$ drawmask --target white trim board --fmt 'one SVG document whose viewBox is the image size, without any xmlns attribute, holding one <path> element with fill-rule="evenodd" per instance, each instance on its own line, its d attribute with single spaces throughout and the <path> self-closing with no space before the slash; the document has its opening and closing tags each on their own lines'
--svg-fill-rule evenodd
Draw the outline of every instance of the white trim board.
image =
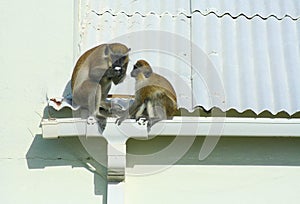
<svg viewBox="0 0 300 204">
<path fill-rule="evenodd" d="M 114 135 L 119 134 L 124 136 L 124 142 L 131 137 L 133 138 L 138 137 L 146 138 L 149 136 L 212 136 L 237 136 L 288 137 L 300 137 L 300 119 L 286 119 L 278 118 L 274 119 L 266 118 L 242 118 L 228 117 L 224 118 L 218 117 L 174 117 L 174 120 L 164 120 L 154 125 L 148 135 L 145 125 L 138 125 L 136 121 L 131 119 L 125 120 L 119 127 L 115 123 L 116 118 L 108 118 L 106 128 L 102 136 L 98 131 L 98 127 L 96 122 L 88 123 L 86 119 L 74 118 L 45 119 L 42 121 L 43 137 L 46 138 L 52 138 L 76 136 L 103 137 L 108 139 L 109 135 Z"/>
</svg>

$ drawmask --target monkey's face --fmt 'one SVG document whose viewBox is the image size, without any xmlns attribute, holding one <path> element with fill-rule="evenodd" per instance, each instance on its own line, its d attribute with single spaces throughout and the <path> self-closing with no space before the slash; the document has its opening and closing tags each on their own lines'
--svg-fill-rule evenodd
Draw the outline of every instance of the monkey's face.
<svg viewBox="0 0 300 204">
<path fill-rule="evenodd" d="M 131 72 L 131 77 L 137 78 L 136 77 L 141 73 L 143 74 L 145 78 L 149 78 L 151 76 L 152 72 L 152 70 L 150 66 L 147 62 L 143 60 L 139 60 L 134 66 L 132 71 Z"/>
<path fill-rule="evenodd" d="M 138 77 L 136 76 L 140 73 L 140 69 L 138 69 L 138 68 L 135 64 L 134 67 L 132 71 L 131 72 L 131 77 L 135 77 L 133 78 Z"/>
<path fill-rule="evenodd" d="M 115 85 L 120 83 L 125 79 L 126 75 L 127 68 L 128 64 L 128 55 L 112 54 L 111 53 L 110 58 L 111 62 L 109 63 L 111 64 L 110 71 L 109 75 L 111 79 Z"/>
</svg>

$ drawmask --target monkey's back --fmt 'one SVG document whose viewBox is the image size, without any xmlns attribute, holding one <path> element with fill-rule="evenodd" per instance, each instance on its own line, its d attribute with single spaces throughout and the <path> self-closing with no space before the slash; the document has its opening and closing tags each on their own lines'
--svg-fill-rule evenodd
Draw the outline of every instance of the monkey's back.
<svg viewBox="0 0 300 204">
<path fill-rule="evenodd" d="M 153 100 L 154 104 L 158 102 L 166 107 L 167 116 L 173 116 L 175 112 L 177 109 L 177 100 L 176 93 L 173 87 L 169 81 L 164 77 L 158 74 L 154 73 L 152 73 L 152 75 L 147 79 L 143 81 L 143 83 L 138 85 L 139 87 L 136 92 L 136 97 L 139 97 L 139 100 L 146 102 L 148 100 Z"/>
<path fill-rule="evenodd" d="M 93 60 L 92 58 L 95 58 L 97 54 L 103 52 L 103 47 L 104 49 L 105 44 L 104 44 L 97 46 L 93 48 L 92 48 L 81 55 L 79 59 L 77 61 L 74 68 L 71 79 L 71 87 L 73 91 L 74 89 L 75 83 L 77 83 L 76 80 L 77 80 L 79 75 L 80 75 L 80 71 L 86 67 L 87 69 L 86 71 L 88 72 L 89 71 L 88 68 L 90 66 L 89 62 Z"/>
</svg>

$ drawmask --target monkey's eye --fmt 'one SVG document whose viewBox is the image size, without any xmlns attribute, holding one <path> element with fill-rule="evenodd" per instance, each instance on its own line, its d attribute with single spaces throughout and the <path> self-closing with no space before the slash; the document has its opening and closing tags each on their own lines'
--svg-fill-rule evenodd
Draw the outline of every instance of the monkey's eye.
<svg viewBox="0 0 300 204">
<path fill-rule="evenodd" d="M 133 69 L 137 69 L 137 66 L 135 64 Z"/>
</svg>

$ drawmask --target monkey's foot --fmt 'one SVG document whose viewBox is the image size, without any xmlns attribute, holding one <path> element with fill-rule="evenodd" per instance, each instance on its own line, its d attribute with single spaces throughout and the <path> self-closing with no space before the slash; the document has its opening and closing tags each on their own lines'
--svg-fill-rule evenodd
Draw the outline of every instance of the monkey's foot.
<svg viewBox="0 0 300 204">
<path fill-rule="evenodd" d="M 156 124 L 158 122 L 162 120 L 161 118 L 151 118 L 148 120 L 147 127 L 148 133 L 150 131 L 152 126 Z"/>
<path fill-rule="evenodd" d="M 146 123 L 146 122 L 150 119 L 144 116 L 139 116 L 141 117 L 136 118 L 136 122 L 140 125 L 145 125 Z"/>
<path fill-rule="evenodd" d="M 127 118 L 125 117 L 119 117 L 121 118 L 117 118 L 115 122 L 115 124 L 120 125 L 121 125 L 121 123 Z"/>
</svg>

